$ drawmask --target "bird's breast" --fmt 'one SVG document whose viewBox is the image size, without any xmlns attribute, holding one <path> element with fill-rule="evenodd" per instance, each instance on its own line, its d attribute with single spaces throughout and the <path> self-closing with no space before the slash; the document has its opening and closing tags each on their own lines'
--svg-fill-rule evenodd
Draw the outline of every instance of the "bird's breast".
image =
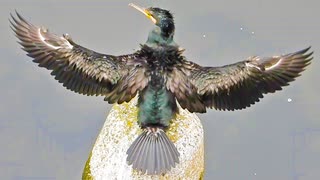
<svg viewBox="0 0 320 180">
<path fill-rule="evenodd" d="M 143 47 L 142 45 L 141 53 L 145 58 L 148 64 L 150 69 L 153 70 L 161 71 L 169 69 L 178 63 L 183 58 L 181 54 L 181 52 L 178 47 L 174 46 L 162 45 L 151 47 L 144 45 Z"/>
<path fill-rule="evenodd" d="M 153 126 L 160 127 L 168 127 L 171 119 L 172 119 L 176 112 L 177 107 L 174 95 L 169 91 L 167 89 L 165 83 L 165 78 L 158 72 L 153 72 L 151 76 L 151 80 L 148 85 L 144 90 L 139 93 L 139 98 L 138 105 L 139 109 L 138 114 L 138 120 L 141 127 L 155 127 Z"/>
</svg>

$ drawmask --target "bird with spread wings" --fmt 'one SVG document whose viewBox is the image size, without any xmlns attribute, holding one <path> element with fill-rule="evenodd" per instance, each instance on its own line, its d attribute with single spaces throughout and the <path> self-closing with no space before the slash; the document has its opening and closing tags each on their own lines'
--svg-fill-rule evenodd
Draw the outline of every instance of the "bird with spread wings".
<svg viewBox="0 0 320 180">
<path fill-rule="evenodd" d="M 58 36 L 50 32 L 45 28 L 35 26 L 27 21 L 19 14 L 11 15 L 11 26 L 22 47 L 38 66 L 48 69 L 58 82 L 71 91 L 90 96 L 103 96 L 105 101 L 112 103 L 121 103 L 129 101 L 138 94 L 139 100 L 137 105 L 140 109 L 138 119 L 139 124 L 146 132 L 139 136 L 128 150 L 128 161 L 133 167 L 149 174 L 155 174 L 164 173 L 179 162 L 179 153 L 164 133 L 166 129 L 170 124 L 170 120 L 177 112 L 177 102 L 183 108 L 193 112 L 205 113 L 207 108 L 214 108 L 218 110 L 238 110 L 246 108 L 259 101 L 266 94 L 280 90 L 290 82 L 294 81 L 311 61 L 312 55 L 308 48 L 296 52 L 283 55 L 268 57 L 252 57 L 236 63 L 220 67 L 204 67 L 188 60 L 182 55 L 183 51 L 173 40 L 174 27 L 173 18 L 169 11 L 158 8 L 151 8 L 145 9 L 132 5 L 147 16 L 156 26 L 150 34 L 146 44 L 141 45 L 141 49 L 131 54 L 118 56 L 98 53 L 77 44 L 68 35 Z M 139 152 L 144 148 L 149 148 L 150 154 L 154 154 L 155 158 L 147 156 L 149 164 L 139 162 Z M 148 147 L 148 143 L 140 143 L 144 140 L 150 140 L 152 134 L 159 138 L 159 147 L 156 142 L 152 149 Z M 154 150 L 160 147 L 162 151 Z"/>
<path fill-rule="evenodd" d="M 66 33 L 61 37 L 49 32 L 48 29 L 35 26 L 26 21 L 22 16 L 17 13 L 18 18 L 12 17 L 11 25 L 23 48 L 33 60 L 38 65 L 52 71 L 51 74 L 65 87 L 70 90 L 81 94 L 88 95 L 105 96 L 105 100 L 111 103 L 120 103 L 130 101 L 137 93 L 145 88 L 149 80 L 145 75 L 144 63 L 139 57 L 139 51 L 135 53 L 121 56 L 116 56 L 98 53 L 76 44 Z M 300 75 L 304 68 L 310 64 L 312 52 L 307 53 L 310 47 L 297 52 L 279 56 L 266 57 L 262 58 L 256 56 L 240 62 L 220 67 L 203 67 L 192 62 L 184 60 L 181 66 L 184 75 L 191 81 L 202 101 L 205 107 L 214 108 L 221 110 L 234 110 L 246 108 L 258 101 L 264 94 L 271 93 L 281 89 Z M 192 112 L 198 112 L 193 109 L 188 109 Z"/>
</svg>

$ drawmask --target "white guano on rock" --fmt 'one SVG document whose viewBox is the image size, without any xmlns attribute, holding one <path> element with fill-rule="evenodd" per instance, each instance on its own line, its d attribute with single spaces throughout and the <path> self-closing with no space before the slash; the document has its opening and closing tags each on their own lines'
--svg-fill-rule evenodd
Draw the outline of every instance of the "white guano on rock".
<svg viewBox="0 0 320 180">
<path fill-rule="evenodd" d="M 196 180 L 202 179 L 204 171 L 204 151 L 203 128 L 199 118 L 195 114 L 179 108 L 180 113 L 172 120 L 171 125 L 167 132 L 168 137 L 173 141 L 180 154 L 180 163 L 168 173 L 164 175 L 145 175 L 138 171 L 132 169 L 132 167 L 127 164 L 126 160 L 127 156 L 126 152 L 133 141 L 142 131 L 137 123 L 137 98 L 134 98 L 131 102 L 118 105 L 114 105 L 109 114 L 97 138 L 84 170 L 82 179 L 108 180 L 115 179 L 121 180 L 142 179 L 198 179 Z"/>
</svg>

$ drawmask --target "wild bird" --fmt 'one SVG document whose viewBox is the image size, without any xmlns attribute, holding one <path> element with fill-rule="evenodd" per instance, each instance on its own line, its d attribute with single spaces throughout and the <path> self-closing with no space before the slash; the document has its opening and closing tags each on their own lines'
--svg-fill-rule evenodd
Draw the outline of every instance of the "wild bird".
<svg viewBox="0 0 320 180">
<path fill-rule="evenodd" d="M 266 94 L 280 90 L 290 82 L 295 80 L 310 62 L 312 58 L 312 52 L 307 52 L 311 47 L 290 54 L 268 57 L 261 57 L 255 56 L 236 63 L 220 67 L 204 67 L 188 60 L 183 54 L 183 50 L 174 40 L 175 25 L 172 14 L 167 10 L 153 7 L 145 8 L 130 4 L 149 18 L 156 25 L 149 34 L 146 43 L 141 45 L 141 49 L 131 54 L 117 56 L 98 53 L 76 44 L 66 33 L 61 37 L 50 32 L 45 28 L 35 26 L 28 22 L 17 12 L 15 16 L 11 15 L 11 27 L 18 39 L 23 49 L 39 66 L 50 70 L 52 75 L 65 87 L 74 92 L 90 96 L 104 96 L 104 100 L 110 103 L 119 103 L 128 102 L 138 94 L 138 111 L 137 122 L 144 131 L 134 141 L 127 151 L 127 161 L 133 168 L 150 175 L 166 173 L 179 162 L 179 153 L 175 146 L 167 136 L 166 131 L 170 125 L 172 119 L 178 112 L 177 104 L 191 112 L 205 113 L 207 108 L 214 108 L 218 110 L 239 110 L 249 107 L 257 102 Z"/>
</svg>

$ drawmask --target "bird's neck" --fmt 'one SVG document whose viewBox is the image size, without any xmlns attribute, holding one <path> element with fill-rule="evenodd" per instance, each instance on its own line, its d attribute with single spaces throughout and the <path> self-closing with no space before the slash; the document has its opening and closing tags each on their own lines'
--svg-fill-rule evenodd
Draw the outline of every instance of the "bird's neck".
<svg viewBox="0 0 320 180">
<path fill-rule="evenodd" d="M 170 33 L 164 29 L 157 26 L 149 33 L 149 35 L 146 44 L 149 46 L 169 45 L 175 46 L 176 44 L 173 39 L 174 35 L 174 31 L 170 31 Z"/>
</svg>

